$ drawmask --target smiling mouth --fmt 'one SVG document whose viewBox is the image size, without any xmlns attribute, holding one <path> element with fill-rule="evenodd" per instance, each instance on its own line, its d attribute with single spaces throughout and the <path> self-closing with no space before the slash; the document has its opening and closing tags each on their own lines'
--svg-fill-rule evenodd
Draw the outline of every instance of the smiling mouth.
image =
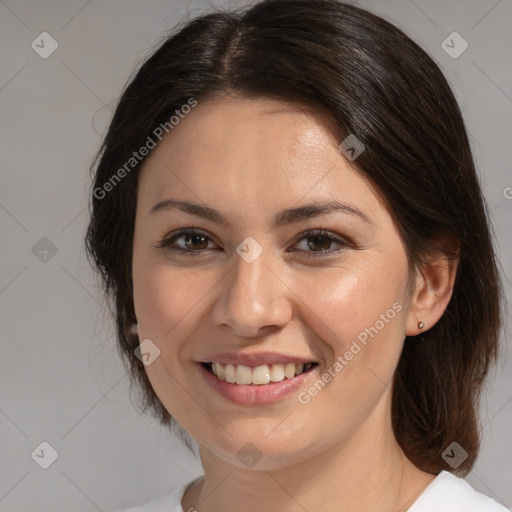
<svg viewBox="0 0 512 512">
<path fill-rule="evenodd" d="M 207 363 L 203 362 L 201 365 L 220 380 L 230 383 L 242 385 L 263 385 L 280 382 L 284 380 L 291 379 L 297 376 L 310 371 L 319 365 L 315 362 L 297 364 L 293 363 L 263 365 L 255 367 L 225 363 L 211 362 Z"/>
</svg>

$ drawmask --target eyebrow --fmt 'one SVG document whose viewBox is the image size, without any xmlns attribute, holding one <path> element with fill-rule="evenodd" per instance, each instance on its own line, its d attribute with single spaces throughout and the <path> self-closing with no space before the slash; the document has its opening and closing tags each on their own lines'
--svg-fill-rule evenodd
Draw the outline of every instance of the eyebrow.
<svg viewBox="0 0 512 512">
<path fill-rule="evenodd" d="M 317 202 L 303 205 L 299 207 L 286 209 L 281 211 L 276 214 L 272 228 L 280 227 L 319 216 L 339 211 L 345 213 L 357 216 L 367 223 L 373 226 L 373 222 L 361 211 L 352 206 L 340 202 L 335 200 L 327 200 L 329 201 Z M 189 214 L 194 215 L 225 226 L 230 226 L 230 222 L 220 211 L 210 207 L 188 201 L 183 201 L 172 199 L 166 199 L 155 204 L 150 210 L 148 216 L 156 212 L 177 209 Z"/>
</svg>

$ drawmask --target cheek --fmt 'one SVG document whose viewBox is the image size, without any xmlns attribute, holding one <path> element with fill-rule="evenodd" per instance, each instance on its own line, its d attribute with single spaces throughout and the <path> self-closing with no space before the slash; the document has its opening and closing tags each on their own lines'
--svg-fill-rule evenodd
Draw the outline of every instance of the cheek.
<svg viewBox="0 0 512 512">
<path fill-rule="evenodd" d="M 321 278 L 303 282 L 302 292 L 308 299 L 309 308 L 301 309 L 306 316 L 301 320 L 313 329 L 315 337 L 329 356 L 324 370 L 317 380 L 298 397 L 304 415 L 313 418 L 328 415 L 342 432 L 349 432 L 364 420 L 379 401 L 391 382 L 402 348 L 404 328 L 405 296 L 405 267 L 392 268 L 389 264 L 384 270 L 374 261 L 372 265 L 362 266 L 356 271 L 345 269 Z M 315 435 L 315 426 L 306 426 L 311 435 Z"/>
<path fill-rule="evenodd" d="M 153 337 L 157 340 L 184 339 L 184 334 L 191 325 L 197 325 L 197 313 L 201 308 L 201 301 L 207 294 L 213 284 L 209 285 L 208 273 L 203 271 L 199 273 L 155 264 L 145 266 L 134 279 L 134 300 L 136 313 L 139 320 L 139 329 L 145 337 Z"/>
<path fill-rule="evenodd" d="M 368 259 L 367 263 L 359 264 L 357 269 L 349 268 L 330 269 L 323 274 L 317 274 L 314 278 L 302 280 L 300 294 L 309 308 L 302 308 L 303 312 L 309 316 L 303 321 L 314 328 L 315 334 L 329 345 L 337 354 L 342 353 L 349 349 L 352 341 L 358 339 L 364 342 L 365 338 L 372 339 L 368 331 L 375 335 L 375 327 L 380 337 L 393 338 L 403 329 L 403 316 L 400 311 L 406 309 L 404 304 L 406 287 L 405 276 L 406 269 L 397 262 L 396 266 L 388 265 L 381 269 L 377 261 Z"/>
<path fill-rule="evenodd" d="M 178 269 L 155 262 L 145 262 L 136 269 L 134 266 L 134 297 L 135 309 L 139 325 L 139 340 L 148 338 L 158 346 L 160 353 L 153 363 L 144 368 L 155 392 L 165 406 L 183 425 L 187 425 L 187 412 L 196 401 L 190 401 L 190 395 L 186 390 L 190 362 L 183 355 L 188 341 L 194 334 L 202 320 L 198 317 L 203 310 L 202 301 L 215 283 L 215 279 L 209 284 L 209 274 L 205 272 L 195 272 L 190 270 Z M 199 408 L 195 413 L 201 415 Z"/>
</svg>

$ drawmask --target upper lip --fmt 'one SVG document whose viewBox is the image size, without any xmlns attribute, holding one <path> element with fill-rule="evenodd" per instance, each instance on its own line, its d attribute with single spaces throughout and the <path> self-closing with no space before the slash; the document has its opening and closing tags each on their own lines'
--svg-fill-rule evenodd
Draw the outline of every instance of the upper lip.
<svg viewBox="0 0 512 512">
<path fill-rule="evenodd" d="M 317 361 L 311 357 L 307 357 L 297 356 L 273 352 L 245 353 L 238 352 L 234 353 L 225 352 L 213 355 L 208 358 L 203 359 L 197 362 L 206 363 L 216 362 L 223 363 L 228 363 L 253 367 L 268 364 L 291 363 L 297 364 L 304 363 L 312 363 Z"/>
</svg>

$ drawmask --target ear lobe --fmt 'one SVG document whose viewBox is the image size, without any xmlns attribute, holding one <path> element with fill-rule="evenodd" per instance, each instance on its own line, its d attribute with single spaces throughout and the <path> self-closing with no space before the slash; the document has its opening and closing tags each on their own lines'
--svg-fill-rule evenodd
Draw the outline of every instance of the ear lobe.
<svg viewBox="0 0 512 512">
<path fill-rule="evenodd" d="M 411 301 L 411 305 L 408 314 L 406 325 L 406 336 L 415 336 L 429 329 L 438 322 L 446 309 L 451 298 L 456 277 L 459 260 L 458 256 L 454 257 L 439 254 L 437 257 L 431 259 L 422 265 L 417 274 L 416 285 Z"/>
</svg>

